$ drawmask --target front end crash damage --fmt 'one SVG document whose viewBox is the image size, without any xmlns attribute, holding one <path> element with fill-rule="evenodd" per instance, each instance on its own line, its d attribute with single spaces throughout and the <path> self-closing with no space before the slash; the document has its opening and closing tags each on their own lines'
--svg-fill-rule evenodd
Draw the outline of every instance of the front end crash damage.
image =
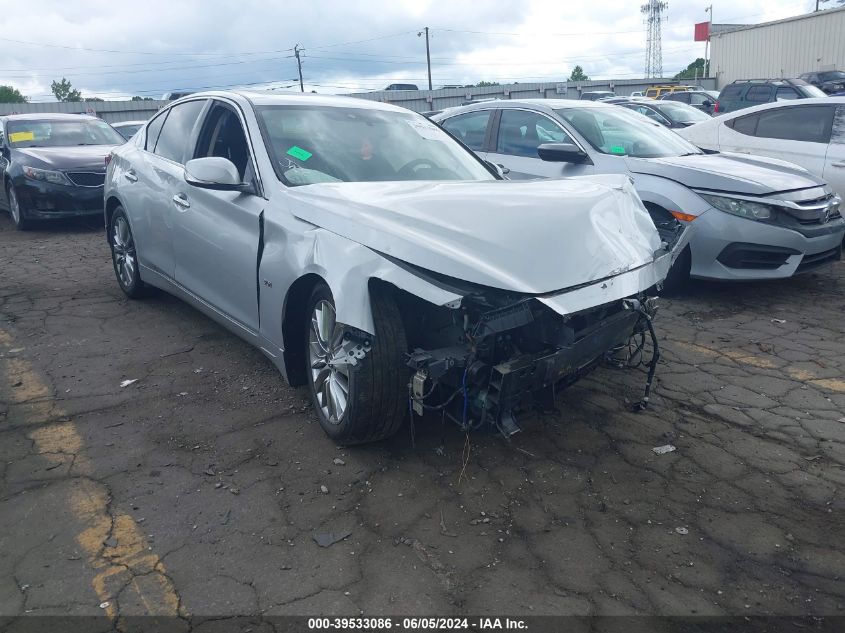
<svg viewBox="0 0 845 633">
<path fill-rule="evenodd" d="M 319 232 L 324 240 L 331 235 L 349 236 L 359 257 L 367 250 L 378 259 L 340 269 L 317 255 L 328 250 L 316 247 L 311 268 L 327 280 L 337 302 L 337 320 L 346 325 L 349 339 L 365 348 L 377 333 L 367 310 L 373 293 L 389 293 L 400 310 L 407 341 L 408 408 L 412 416 L 434 411 L 465 429 L 496 428 L 508 437 L 519 430 L 517 417 L 537 406 L 552 407 L 556 392 L 572 384 L 605 361 L 618 366 L 646 365 L 649 369 L 640 408 L 646 406 L 658 356 L 658 342 L 651 322 L 657 308 L 654 298 L 671 265 L 689 240 L 682 226 L 671 234 L 659 234 L 628 180 L 608 177 L 541 182 L 500 188 L 498 197 L 485 197 L 484 215 L 468 205 L 462 214 L 439 217 L 460 201 L 444 202 L 466 189 L 475 195 L 475 184 L 436 185 L 406 198 L 403 189 L 386 210 L 364 207 L 357 201 L 376 186 L 319 189 L 325 197 L 344 194 L 345 214 L 317 214 L 303 206 L 300 216 L 328 228 L 331 233 Z M 360 278 L 363 272 L 369 280 L 369 299 L 348 291 L 350 274 Z M 574 200 L 571 210 L 560 211 L 559 199 Z"/>
<path fill-rule="evenodd" d="M 604 361 L 619 365 L 640 364 L 648 338 L 651 343 L 648 378 L 640 408 L 646 405 L 658 357 L 658 344 L 651 322 L 656 310 L 655 299 L 644 292 L 570 313 L 560 314 L 538 297 L 520 296 L 488 289 L 466 294 L 460 301 L 449 306 L 435 307 L 403 294 L 399 303 L 407 323 L 411 349 L 407 364 L 412 373 L 408 388 L 409 407 L 414 416 L 436 411 L 466 430 L 494 427 L 507 437 L 519 431 L 517 417 L 536 406 L 551 407 L 558 391 L 574 383 Z"/>
</svg>

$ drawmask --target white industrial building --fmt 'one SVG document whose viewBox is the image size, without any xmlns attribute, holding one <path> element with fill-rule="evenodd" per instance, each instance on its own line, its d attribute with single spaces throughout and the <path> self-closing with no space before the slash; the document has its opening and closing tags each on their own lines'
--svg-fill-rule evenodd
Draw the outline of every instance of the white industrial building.
<svg viewBox="0 0 845 633">
<path fill-rule="evenodd" d="M 794 78 L 803 73 L 821 70 L 845 70 L 845 6 L 762 24 L 744 26 L 731 30 L 713 33 L 711 37 L 711 75 L 715 76 L 719 89 L 735 80 L 754 78 Z"/>
</svg>

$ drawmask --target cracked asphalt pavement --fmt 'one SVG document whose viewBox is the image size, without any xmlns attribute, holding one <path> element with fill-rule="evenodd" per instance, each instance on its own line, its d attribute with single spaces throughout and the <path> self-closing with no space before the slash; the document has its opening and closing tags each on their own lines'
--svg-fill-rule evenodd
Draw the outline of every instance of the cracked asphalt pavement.
<svg viewBox="0 0 845 633">
<path fill-rule="evenodd" d="M 323 435 L 303 390 L 290 389 L 263 355 L 166 293 L 141 301 L 126 301 L 114 279 L 102 228 L 72 222 L 19 234 L 3 214 L 0 224 L 0 615 L 55 614 L 222 616 L 237 614 L 477 614 L 842 615 L 845 611 L 845 366 L 845 263 L 785 282 L 748 285 L 693 284 L 682 296 L 662 300 L 656 323 L 664 347 L 650 410 L 629 412 L 642 390 L 644 371 L 602 368 L 558 397 L 558 411 L 530 418 L 510 444 L 493 434 L 465 435 L 436 421 L 417 423 L 415 447 L 407 427 L 390 442 L 341 450 Z M 678 449 L 660 456 L 651 449 L 667 443 Z M 339 540 L 323 548 L 315 537 Z"/>
</svg>

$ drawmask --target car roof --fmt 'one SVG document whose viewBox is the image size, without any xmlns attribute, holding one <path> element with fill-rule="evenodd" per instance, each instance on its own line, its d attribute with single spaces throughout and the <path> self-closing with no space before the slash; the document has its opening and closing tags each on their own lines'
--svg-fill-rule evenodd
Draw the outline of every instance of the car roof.
<svg viewBox="0 0 845 633">
<path fill-rule="evenodd" d="M 436 121 L 444 120 L 452 116 L 468 112 L 491 109 L 491 106 L 497 108 L 523 108 L 528 107 L 547 112 L 552 110 L 572 108 L 612 108 L 617 107 L 612 104 L 595 101 L 571 99 L 539 99 L 516 99 L 498 100 L 494 102 L 477 103 L 465 106 L 458 106 L 446 109 L 440 115 L 435 115 L 431 118 Z"/>
<path fill-rule="evenodd" d="M 145 124 L 148 120 L 132 120 L 128 121 L 124 121 L 114 122 L 110 124 L 114 127 L 130 125 L 141 125 Z"/>
<path fill-rule="evenodd" d="M 90 120 L 100 120 L 97 117 L 85 114 L 59 113 L 52 113 L 46 112 L 44 113 L 30 113 L 3 115 L 0 119 L 7 121 L 22 121 L 69 120 L 78 120 L 82 118 Z"/>
<path fill-rule="evenodd" d="M 218 97 L 225 97 L 245 100 L 256 106 L 283 105 L 304 105 L 340 107 L 411 113 L 409 109 L 394 105 L 360 98 L 335 95 L 326 95 L 313 93 L 289 92 L 278 92 L 247 90 L 227 90 L 225 91 L 208 91 L 194 93 L 184 99 L 185 101 L 201 98 Z M 181 103 L 182 99 L 173 102 L 174 104 Z M 168 107 L 172 107 L 169 103 Z"/>
</svg>

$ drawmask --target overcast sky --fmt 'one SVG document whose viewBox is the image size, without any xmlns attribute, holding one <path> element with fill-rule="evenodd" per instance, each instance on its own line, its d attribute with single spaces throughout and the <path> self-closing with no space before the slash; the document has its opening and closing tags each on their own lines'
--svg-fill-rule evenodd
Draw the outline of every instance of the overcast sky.
<svg viewBox="0 0 845 633">
<path fill-rule="evenodd" d="M 131 3 L 112 0 L 14 0 L 0 14 L 0 84 L 11 84 L 35 101 L 51 100 L 50 81 L 66 77 L 85 95 L 110 99 L 135 95 L 159 97 L 167 90 L 253 85 L 290 86 L 297 74 L 293 45 L 302 45 L 303 73 L 308 91 L 333 92 L 379 89 L 393 82 L 415 83 L 425 88 L 425 43 L 416 32 L 430 26 L 433 86 L 462 83 L 565 80 L 577 63 L 593 78 L 635 78 L 643 76 L 646 34 L 639 7 L 645 0 L 489 0 L 457 1 L 399 0 L 270 2 L 266 0 L 135 0 Z M 703 43 L 693 42 L 693 23 L 706 20 L 709 0 L 670 0 L 663 27 L 663 75 L 670 77 L 705 52 Z M 805 13 L 813 8 L 816 0 L 714 0 L 714 22 L 756 23 Z"/>
</svg>

